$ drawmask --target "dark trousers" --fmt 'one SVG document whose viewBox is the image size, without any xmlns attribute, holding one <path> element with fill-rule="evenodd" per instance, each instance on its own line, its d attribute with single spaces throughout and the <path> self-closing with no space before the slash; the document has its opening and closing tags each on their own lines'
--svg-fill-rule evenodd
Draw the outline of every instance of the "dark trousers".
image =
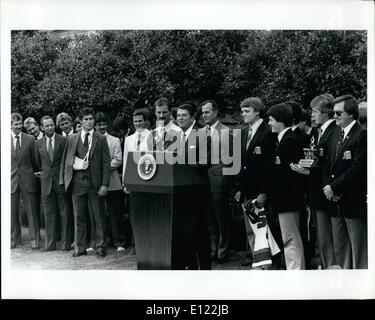
<svg viewBox="0 0 375 320">
<path fill-rule="evenodd" d="M 84 192 L 74 193 L 72 195 L 74 214 L 74 229 L 75 251 L 77 253 L 83 253 L 86 249 L 86 233 L 87 221 L 86 212 L 88 207 L 91 223 L 95 225 L 90 231 L 95 233 L 90 237 L 95 239 L 95 248 L 106 248 L 106 224 L 104 210 L 104 203 L 103 198 L 97 195 L 98 190 L 94 189 L 88 182 Z"/>
<path fill-rule="evenodd" d="M 52 250 L 56 249 L 56 243 L 59 239 L 56 230 L 61 230 L 61 250 L 68 250 L 71 245 L 73 236 L 71 227 L 72 223 L 72 213 L 71 202 L 67 194 L 61 194 L 57 193 L 52 189 L 50 194 L 43 197 L 45 220 L 45 249 Z"/>
<path fill-rule="evenodd" d="M 35 248 L 39 247 L 40 243 L 39 221 L 38 217 L 37 206 L 37 198 L 35 192 L 27 192 L 22 184 L 20 184 L 15 192 L 11 194 L 11 248 L 15 247 L 17 244 L 21 242 L 21 229 L 19 213 L 19 204 L 20 196 L 22 196 L 26 213 L 28 221 L 29 233 L 32 247 Z"/>
<path fill-rule="evenodd" d="M 229 196 L 229 192 L 215 192 L 211 194 L 211 210 L 209 210 L 209 231 L 211 246 L 211 257 L 225 258 L 227 256 L 230 237 L 229 233 L 230 229 L 230 221 Z"/>
<path fill-rule="evenodd" d="M 123 190 L 116 190 L 114 191 L 109 191 L 106 198 L 107 207 L 109 215 L 109 219 L 110 227 L 112 235 L 113 242 L 116 247 L 125 247 L 126 243 L 125 224 L 122 218 L 123 206 L 124 201 L 123 196 Z"/>
</svg>

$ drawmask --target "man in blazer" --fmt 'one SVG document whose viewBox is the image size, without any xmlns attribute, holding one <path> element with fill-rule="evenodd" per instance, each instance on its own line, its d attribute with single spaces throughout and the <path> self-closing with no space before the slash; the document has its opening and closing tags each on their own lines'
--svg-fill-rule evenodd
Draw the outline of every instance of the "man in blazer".
<svg viewBox="0 0 375 320">
<path fill-rule="evenodd" d="M 337 265 L 336 262 L 332 237 L 332 231 L 331 216 L 335 208 L 335 204 L 327 200 L 323 192 L 322 170 L 325 164 L 327 156 L 328 146 L 331 140 L 333 134 L 340 129 L 333 118 L 334 114 L 333 109 L 333 96 L 329 94 L 323 94 L 316 97 L 312 100 L 310 105 L 312 109 L 312 119 L 319 128 L 314 136 L 314 142 L 317 153 L 318 160 L 315 166 L 309 169 L 303 167 L 297 164 L 292 165 L 292 169 L 303 175 L 309 175 L 308 188 L 308 202 L 316 224 L 316 236 L 318 243 L 318 248 L 322 266 L 325 270 Z"/>
<path fill-rule="evenodd" d="M 367 132 L 365 128 L 357 122 L 358 116 L 358 105 L 355 99 L 349 95 L 345 95 L 337 98 L 333 101 L 336 123 L 341 128 L 340 132 L 336 131 L 332 136 L 325 168 L 324 181 L 324 193 L 329 201 L 337 202 L 337 216 L 332 218 L 333 240 L 336 256 L 336 262 L 344 268 L 362 269 L 367 268 Z"/>
<path fill-rule="evenodd" d="M 11 248 L 16 248 L 16 245 L 21 243 L 21 229 L 19 211 L 19 204 L 20 196 L 22 196 L 23 201 L 28 220 L 29 232 L 31 240 L 31 245 L 33 249 L 38 249 L 40 244 L 40 240 L 39 223 L 37 207 L 38 203 L 36 194 L 37 188 L 36 176 L 34 174 L 38 169 L 36 154 L 35 141 L 33 137 L 27 134 L 22 133 L 22 116 L 18 113 L 12 113 L 11 116 L 11 201 Z"/>
<path fill-rule="evenodd" d="M 223 168 L 231 163 L 224 163 L 220 151 L 224 148 L 228 149 L 224 152 L 230 153 L 229 146 L 232 142 L 228 140 L 233 138 L 229 128 L 222 124 L 218 118 L 218 104 L 213 100 L 208 100 L 201 103 L 202 112 L 202 116 L 206 125 L 197 132 L 205 132 L 210 138 L 210 144 L 208 148 L 217 149 L 208 153 L 217 157 L 216 161 L 210 161 L 211 165 L 208 169 L 208 177 L 210 189 L 211 201 L 211 210 L 209 210 L 209 228 L 211 247 L 211 259 L 220 263 L 226 261 L 228 257 L 228 249 L 230 237 L 230 224 L 229 193 L 232 182 L 232 176 L 227 175 L 223 175 Z M 227 138 L 223 137 L 227 134 Z"/>
<path fill-rule="evenodd" d="M 265 112 L 265 108 L 261 100 L 257 97 L 251 97 L 243 100 L 240 106 L 245 126 L 241 131 L 241 170 L 236 179 L 236 187 L 237 191 L 235 197 L 236 201 L 244 202 L 250 199 L 255 199 L 264 192 L 264 179 L 266 175 L 266 169 L 271 160 L 275 148 L 276 138 L 276 134 L 271 132 L 271 128 L 268 123 L 264 120 Z M 253 253 L 254 241 L 254 233 L 245 215 L 245 224 L 247 236 L 251 253 Z M 280 232 L 274 232 L 277 227 L 272 230 L 275 235 L 279 235 L 279 241 L 278 245 L 282 248 L 282 241 Z M 269 221 L 270 226 L 273 223 Z M 252 264 L 250 260 L 248 264 Z"/>
<path fill-rule="evenodd" d="M 72 194 L 74 217 L 75 235 L 74 233 L 75 251 L 72 257 L 77 257 L 86 254 L 86 212 L 88 207 L 91 216 L 94 220 L 95 226 L 95 235 L 97 254 L 98 259 L 106 256 L 106 228 L 103 197 L 107 195 L 110 175 L 111 172 L 110 165 L 111 160 L 107 141 L 106 137 L 94 131 L 94 117 L 95 113 L 92 108 L 84 108 L 79 111 L 79 116 L 82 122 L 82 132 L 68 136 L 67 142 L 63 156 L 60 173 L 60 184 L 64 184 L 66 192 L 69 189 Z"/>
<path fill-rule="evenodd" d="M 284 103 L 272 106 L 267 112 L 272 131 L 278 133 L 276 144 L 275 152 L 268 170 L 268 175 L 265 188 L 267 196 L 270 200 L 273 211 L 278 214 L 284 249 L 285 262 L 287 270 L 296 269 L 305 269 L 304 251 L 300 231 L 300 219 L 301 209 L 304 204 L 304 192 L 301 186 L 301 182 L 300 175 L 291 169 L 290 164 L 298 162 L 303 156 L 303 150 L 297 138 L 291 129 L 293 118 L 293 113 L 291 107 Z"/>
<path fill-rule="evenodd" d="M 118 170 L 122 163 L 122 154 L 120 142 L 120 139 L 111 135 L 107 131 L 108 123 L 106 115 L 102 112 L 98 112 L 95 116 L 95 125 L 97 132 L 105 136 L 107 139 L 111 160 L 111 175 L 109 181 L 108 193 L 106 197 L 107 208 L 109 215 L 109 221 L 110 229 L 114 246 L 117 248 L 117 251 L 124 251 L 126 238 L 125 235 L 125 225 L 122 219 L 123 206 L 124 202 L 122 189 L 122 184 Z"/>
<path fill-rule="evenodd" d="M 62 158 L 66 143 L 66 139 L 60 135 L 55 133 L 55 125 L 53 119 L 49 116 L 44 116 L 41 120 L 41 125 L 45 134 L 44 137 L 36 142 L 38 164 L 40 169 L 41 191 L 44 206 L 45 224 L 45 247 L 42 251 L 51 251 L 56 250 L 57 234 L 56 235 L 57 224 L 61 221 L 61 250 L 70 251 L 73 237 L 72 230 L 72 211 L 70 199 L 63 186 L 59 184 L 59 177 Z M 56 219 L 58 214 L 60 215 L 60 220 Z"/>
</svg>

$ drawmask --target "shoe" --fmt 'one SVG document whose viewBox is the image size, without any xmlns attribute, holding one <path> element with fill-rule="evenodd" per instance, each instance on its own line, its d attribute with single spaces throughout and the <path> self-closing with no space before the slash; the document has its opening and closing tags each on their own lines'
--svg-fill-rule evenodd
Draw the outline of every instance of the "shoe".
<svg viewBox="0 0 375 320">
<path fill-rule="evenodd" d="M 73 248 L 69 248 L 71 247 L 67 248 L 62 248 L 61 251 L 68 251 L 66 252 L 73 250 Z"/>
<path fill-rule="evenodd" d="M 56 251 L 56 249 L 50 249 L 44 248 L 39 251 L 44 252 Z"/>
<path fill-rule="evenodd" d="M 106 256 L 106 252 L 105 249 L 101 248 L 99 248 L 96 253 L 98 259 L 99 258 L 103 258 Z"/>
<path fill-rule="evenodd" d="M 38 246 L 30 248 L 33 250 L 39 250 L 41 248 Z"/>
<path fill-rule="evenodd" d="M 74 252 L 72 255 L 72 257 L 78 257 L 88 254 L 85 252 Z"/>
<path fill-rule="evenodd" d="M 118 253 L 119 252 L 127 250 L 125 248 L 120 246 L 120 247 L 117 248 Z"/>
<path fill-rule="evenodd" d="M 94 248 L 90 247 L 91 248 L 86 249 L 86 253 L 90 255 L 96 254 L 94 253 L 96 252 Z"/>
</svg>

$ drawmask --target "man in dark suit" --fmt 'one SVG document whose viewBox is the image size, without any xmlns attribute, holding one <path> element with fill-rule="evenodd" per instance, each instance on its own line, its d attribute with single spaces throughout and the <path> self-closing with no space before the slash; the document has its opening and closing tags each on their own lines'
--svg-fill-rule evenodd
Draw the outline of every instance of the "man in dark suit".
<svg viewBox="0 0 375 320">
<path fill-rule="evenodd" d="M 208 175 L 211 199 L 211 210 L 209 210 L 209 229 L 211 245 L 211 259 L 221 263 L 227 260 L 228 256 L 228 248 L 230 237 L 229 231 L 230 223 L 229 194 L 232 182 L 232 176 L 223 174 L 223 168 L 231 163 L 227 161 L 223 162 L 223 152 L 219 153 L 225 148 L 225 153 L 230 153 L 229 146 L 231 143 L 232 134 L 229 128 L 222 124 L 218 118 L 218 104 L 213 100 L 208 100 L 201 103 L 202 116 L 206 125 L 197 132 L 205 132 L 210 138 L 210 143 L 209 148 L 212 148 L 209 154 L 216 155 L 216 161 L 210 161 L 211 165 L 208 170 Z"/>
<path fill-rule="evenodd" d="M 261 100 L 257 97 L 251 97 L 243 100 L 240 106 L 245 126 L 241 131 L 241 170 L 239 174 L 236 178 L 236 184 L 238 191 L 236 192 L 235 199 L 242 202 L 252 199 L 256 199 L 260 194 L 264 192 L 264 179 L 266 175 L 266 169 L 272 158 L 275 147 L 276 139 L 276 134 L 271 132 L 271 128 L 268 123 L 264 120 L 265 112 L 265 108 Z M 250 249 L 252 254 L 254 247 L 254 234 L 250 225 L 247 221 L 247 217 L 245 217 L 245 225 Z M 271 228 L 275 236 L 279 235 L 279 246 L 283 246 L 280 232 L 275 232 L 275 228 Z M 269 221 L 270 225 L 273 223 Z"/>
<path fill-rule="evenodd" d="M 334 133 L 339 130 L 334 119 L 333 104 L 333 96 L 329 94 L 322 94 L 313 99 L 310 105 L 312 109 L 312 119 L 318 127 L 316 134 L 312 136 L 317 152 L 318 161 L 315 166 L 309 169 L 297 164 L 292 165 L 292 169 L 303 175 L 309 175 L 308 188 L 308 201 L 316 226 L 316 236 L 318 243 L 318 248 L 322 266 L 325 270 L 336 266 L 332 235 L 331 215 L 333 210 L 335 209 L 333 203 L 328 201 L 323 193 L 322 170 L 326 161 L 328 146 Z"/>
<path fill-rule="evenodd" d="M 36 157 L 35 141 L 33 137 L 27 134 L 22 133 L 22 116 L 18 113 L 12 113 L 11 118 L 11 145 L 12 143 L 11 152 L 11 248 L 15 248 L 17 244 L 21 244 L 21 229 L 19 213 L 19 206 L 20 194 L 22 197 L 27 216 L 32 249 L 39 249 L 40 242 L 39 221 L 37 207 L 38 204 L 36 195 L 37 187 L 36 179 L 34 172 L 38 171 L 38 167 Z"/>
<path fill-rule="evenodd" d="M 287 270 L 294 269 L 305 269 L 304 251 L 300 231 L 300 221 L 301 209 L 304 204 L 304 195 L 301 186 L 301 182 L 300 175 L 291 169 L 290 164 L 298 162 L 303 156 L 303 151 L 297 138 L 291 129 L 293 118 L 293 113 L 291 107 L 284 103 L 272 106 L 267 112 L 272 131 L 278 133 L 275 151 L 270 165 L 267 171 L 268 173 L 265 189 L 267 196 L 270 200 L 273 211 L 278 214 L 284 249 L 285 262 Z"/>
<path fill-rule="evenodd" d="M 358 118 L 358 105 L 355 99 L 349 95 L 344 95 L 333 100 L 336 123 L 341 129 L 341 131 L 336 131 L 332 136 L 329 147 L 325 169 L 324 180 L 324 193 L 329 201 L 337 202 L 337 216 L 332 218 L 333 238 L 337 263 L 344 268 L 363 269 L 367 268 L 367 132 L 365 128 L 356 121 Z"/>
<path fill-rule="evenodd" d="M 210 248 L 210 243 L 208 227 L 208 209 L 209 189 L 207 175 L 207 166 L 200 163 L 199 149 L 201 141 L 198 139 L 197 132 L 199 128 L 194 125 L 196 108 L 193 104 L 187 103 L 178 107 L 177 114 L 177 123 L 183 132 L 182 141 L 180 148 L 186 164 L 190 166 L 200 174 L 202 178 L 207 180 L 207 185 L 201 189 L 197 190 L 193 190 L 189 196 L 194 198 L 196 209 L 187 213 L 192 217 L 185 220 L 186 225 L 180 227 L 186 236 L 187 242 L 184 248 L 185 252 L 181 252 L 181 258 L 186 264 L 187 269 L 197 269 L 199 263 L 199 269 L 211 269 Z M 182 201 L 186 200 L 184 195 Z M 193 163 L 189 163 L 191 159 Z M 190 201 L 193 199 L 186 199 Z"/>
<path fill-rule="evenodd" d="M 55 126 L 53 120 L 50 116 L 44 116 L 41 120 L 41 125 L 46 136 L 36 142 L 38 164 L 40 169 L 41 191 L 44 206 L 45 224 L 45 247 L 43 251 L 51 251 L 56 250 L 57 235 L 56 232 L 58 222 L 57 216 L 59 213 L 61 224 L 61 250 L 70 251 L 73 236 L 71 227 L 72 221 L 72 211 L 70 199 L 63 186 L 59 184 L 59 176 L 63 152 L 65 148 L 66 139 L 60 135 L 55 133 Z"/>
<path fill-rule="evenodd" d="M 94 219 L 96 233 L 95 235 L 97 254 L 98 259 L 106 256 L 106 227 L 103 197 L 107 195 L 110 175 L 111 174 L 110 161 L 111 163 L 110 154 L 106 137 L 94 131 L 94 110 L 91 108 L 84 108 L 80 110 L 79 116 L 82 122 L 82 132 L 68 136 L 67 142 L 63 156 L 60 173 L 60 184 L 64 184 L 66 191 L 70 188 L 72 195 L 74 214 L 74 220 L 75 232 L 74 236 L 75 246 L 75 251 L 72 257 L 77 257 L 86 254 L 86 212 L 87 208 Z"/>
</svg>

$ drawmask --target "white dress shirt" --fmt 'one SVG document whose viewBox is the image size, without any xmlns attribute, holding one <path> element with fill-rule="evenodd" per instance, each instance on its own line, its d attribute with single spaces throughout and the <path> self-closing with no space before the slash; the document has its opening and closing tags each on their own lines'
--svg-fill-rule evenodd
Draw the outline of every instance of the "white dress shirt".
<svg viewBox="0 0 375 320">
<path fill-rule="evenodd" d="M 343 140 L 345 140 L 346 136 L 347 136 L 351 129 L 354 125 L 357 122 L 354 120 L 342 130 L 344 130 L 344 135 Z"/>
<path fill-rule="evenodd" d="M 52 144 L 53 149 L 55 149 L 55 132 L 52 137 L 49 138 L 46 134 L 46 148 L 48 152 L 49 142 L 49 141 L 51 138 Z"/>
<path fill-rule="evenodd" d="M 74 134 L 73 127 L 70 132 L 67 134 L 63 131 L 62 130 L 62 134 L 64 137 L 68 137 L 66 136 Z"/>
</svg>

